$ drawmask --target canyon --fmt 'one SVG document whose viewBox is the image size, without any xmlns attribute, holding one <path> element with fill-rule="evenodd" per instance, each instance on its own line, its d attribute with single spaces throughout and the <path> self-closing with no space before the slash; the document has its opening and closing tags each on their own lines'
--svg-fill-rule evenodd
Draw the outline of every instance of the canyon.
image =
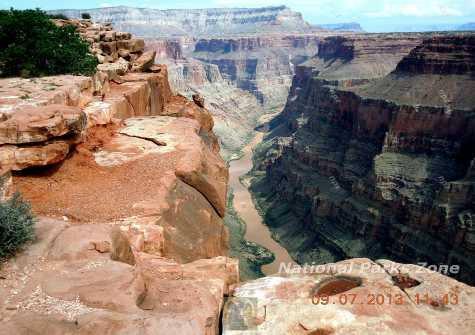
<svg viewBox="0 0 475 335">
<path fill-rule="evenodd" d="M 471 33 L 410 33 L 372 34 L 326 30 L 306 24 L 301 15 L 284 6 L 254 9 L 171 10 L 167 11 L 121 7 L 84 10 L 60 10 L 73 20 L 56 20 L 57 24 L 75 24 L 101 64 L 93 77 L 70 76 L 0 79 L 0 168 L 2 200 L 18 189 L 38 217 L 35 241 L 0 267 L 0 334 L 30 334 L 45 331 L 49 334 L 308 334 L 471 334 L 475 328 L 474 247 L 474 107 L 475 35 Z M 437 273 L 421 263 L 460 269 L 455 273 Z M 83 11 L 91 14 L 93 20 L 77 20 Z M 297 265 L 317 265 L 310 272 Z M 342 29 L 359 30 L 353 24 Z"/>
<path fill-rule="evenodd" d="M 474 110 L 473 89 L 474 34 L 459 33 L 422 36 L 398 36 L 394 39 L 388 36 L 330 37 L 321 43 L 317 57 L 298 66 L 285 111 L 272 121 L 273 128 L 256 154 L 253 189 L 257 201 L 276 237 L 299 263 L 328 263 L 356 257 L 383 258 L 413 263 L 458 265 L 460 269 L 455 278 L 474 284 L 473 241 L 474 182 L 473 177 Z"/>
</svg>

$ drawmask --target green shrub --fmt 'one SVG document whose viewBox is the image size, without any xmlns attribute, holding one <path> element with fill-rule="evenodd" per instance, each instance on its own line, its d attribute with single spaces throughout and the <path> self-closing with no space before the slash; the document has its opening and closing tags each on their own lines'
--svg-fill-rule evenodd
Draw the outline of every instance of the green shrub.
<svg viewBox="0 0 475 335">
<path fill-rule="evenodd" d="M 69 20 L 69 18 L 65 15 L 60 13 L 58 14 L 47 14 L 48 18 L 52 19 L 56 19 Z"/>
<path fill-rule="evenodd" d="M 91 15 L 88 13 L 82 13 L 81 16 L 82 19 L 91 19 Z"/>
<path fill-rule="evenodd" d="M 34 225 L 36 220 L 31 211 L 30 205 L 22 199 L 18 192 L 9 200 L 0 202 L 0 259 L 4 259 L 7 257 L 11 256 L 25 243 L 33 239 L 34 235 Z"/>
<path fill-rule="evenodd" d="M 57 27 L 46 14 L 38 9 L 34 10 L 10 10 L 0 10 L 0 76 L 19 76 L 27 77 L 62 74 L 90 75 L 95 72 L 97 61 L 95 57 L 89 53 L 89 44 L 81 39 L 74 26 L 69 25 L 62 27 Z"/>
</svg>

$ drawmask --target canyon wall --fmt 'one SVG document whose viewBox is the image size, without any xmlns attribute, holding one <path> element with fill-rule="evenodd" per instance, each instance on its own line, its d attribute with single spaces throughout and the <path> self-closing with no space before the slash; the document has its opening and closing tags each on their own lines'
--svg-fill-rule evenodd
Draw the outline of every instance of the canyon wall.
<svg viewBox="0 0 475 335">
<path fill-rule="evenodd" d="M 99 8 L 80 10 L 69 9 L 49 11 L 50 14 L 64 14 L 73 19 L 79 19 L 82 13 L 89 13 L 95 22 L 111 22 L 117 30 L 128 31 L 136 35 L 155 38 L 161 36 L 197 36 L 258 33 L 271 32 L 308 32 L 315 29 L 303 20 L 302 15 L 284 6 L 256 8 L 235 8 L 162 10 L 147 8 L 139 8 L 121 6 L 117 7 Z"/>
<path fill-rule="evenodd" d="M 449 264 L 461 266 L 457 278 L 473 284 L 475 270 L 473 240 L 474 183 L 473 174 L 474 112 L 473 89 L 474 38 L 469 34 L 431 36 L 382 36 L 370 35 L 357 38 L 329 38 L 321 44 L 318 57 L 298 67 L 284 112 L 272 122 L 273 130 L 256 153 L 253 190 L 268 223 L 275 235 L 300 263 L 324 263 L 353 257 L 386 258 L 412 263 Z"/>
<path fill-rule="evenodd" d="M 224 78 L 238 87 L 255 95 L 259 102 L 270 109 L 281 109 L 285 103 L 294 72 L 294 66 L 315 55 L 318 49 L 319 35 L 299 35 L 281 34 L 268 36 L 264 35 L 235 37 L 230 38 L 198 39 L 190 56 L 206 63 L 217 65 Z"/>
</svg>

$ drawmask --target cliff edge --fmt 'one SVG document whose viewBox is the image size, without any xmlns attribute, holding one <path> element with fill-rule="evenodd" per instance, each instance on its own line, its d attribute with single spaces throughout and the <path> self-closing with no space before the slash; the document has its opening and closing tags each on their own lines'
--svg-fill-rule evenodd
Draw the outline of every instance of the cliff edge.
<svg viewBox="0 0 475 335">
<path fill-rule="evenodd" d="M 213 119 L 197 98 L 195 102 L 171 93 L 166 67 L 140 61 L 148 54 L 133 48 L 144 43 L 120 34 L 106 27 L 86 24 L 93 31 L 91 44 L 107 48 L 95 53 L 105 60 L 94 77 L 60 76 L 27 79 L 13 78 L 0 80 L 2 90 L 0 132 L 0 161 L 3 179 L 8 180 L 6 194 L 16 189 L 29 201 L 38 217 L 36 240 L 21 253 L 2 265 L 0 280 L 1 334 L 26 334 L 42 329 L 50 334 L 82 334 L 99 333 L 130 334 L 156 334 L 157 329 L 165 329 L 168 334 L 218 334 L 221 310 L 230 286 L 240 281 L 237 261 L 228 258 L 228 233 L 223 223 L 229 171 L 219 154 L 219 146 L 213 131 Z M 129 55 L 138 54 L 127 61 L 109 48 L 119 43 L 128 46 Z"/>
</svg>

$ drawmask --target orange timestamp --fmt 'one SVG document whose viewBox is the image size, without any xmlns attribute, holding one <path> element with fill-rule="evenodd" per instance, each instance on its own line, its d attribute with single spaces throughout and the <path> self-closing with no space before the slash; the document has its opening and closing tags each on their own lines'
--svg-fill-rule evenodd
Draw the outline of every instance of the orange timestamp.
<svg viewBox="0 0 475 335">
<path fill-rule="evenodd" d="M 348 305 L 403 305 L 409 303 L 420 305 L 430 305 L 434 307 L 438 307 L 446 305 L 459 305 L 459 296 L 454 293 L 448 293 L 435 297 L 426 293 L 422 294 L 420 293 L 416 293 L 412 295 L 400 294 L 401 293 L 393 294 L 381 294 L 383 293 L 374 294 L 370 293 L 365 295 L 361 294 L 345 293 L 330 296 L 328 295 L 316 295 L 312 297 L 312 303 L 315 305 L 329 305 L 333 304 Z"/>
</svg>

